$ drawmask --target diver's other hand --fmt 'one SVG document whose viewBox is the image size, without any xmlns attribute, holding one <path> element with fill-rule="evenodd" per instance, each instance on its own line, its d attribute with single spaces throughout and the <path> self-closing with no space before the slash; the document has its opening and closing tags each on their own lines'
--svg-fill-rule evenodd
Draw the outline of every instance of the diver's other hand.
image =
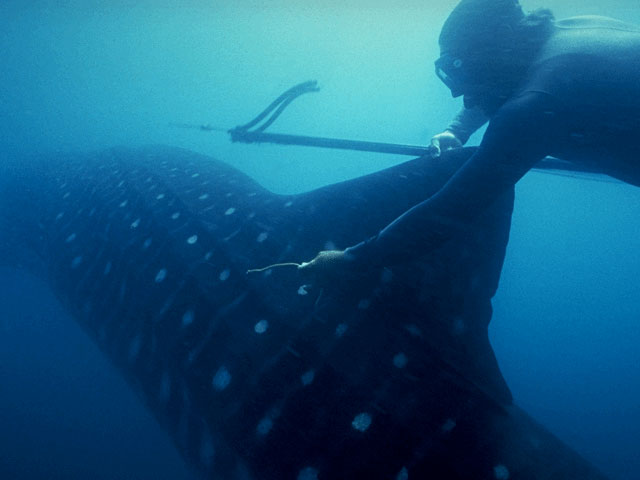
<svg viewBox="0 0 640 480">
<path fill-rule="evenodd" d="M 449 150 L 462 147 L 462 143 L 452 132 L 447 130 L 439 134 L 434 136 L 431 140 L 431 145 L 434 150 L 432 154 L 433 157 L 439 157 L 443 151 Z"/>
<path fill-rule="evenodd" d="M 340 278 L 353 263 L 351 256 L 343 250 L 320 251 L 315 258 L 308 262 L 304 262 L 298 267 L 298 271 L 303 275 L 307 275 L 321 285 L 325 285 Z"/>
</svg>

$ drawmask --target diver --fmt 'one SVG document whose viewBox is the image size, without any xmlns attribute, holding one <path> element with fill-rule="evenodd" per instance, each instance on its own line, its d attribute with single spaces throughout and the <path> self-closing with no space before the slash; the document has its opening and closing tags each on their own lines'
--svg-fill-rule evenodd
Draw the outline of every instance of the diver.
<svg viewBox="0 0 640 480">
<path fill-rule="evenodd" d="M 444 132 L 434 137 L 432 143 L 438 152 L 462 146 L 472 133 L 488 121 L 488 126 L 478 149 L 436 194 L 411 208 L 373 237 L 347 249 L 320 252 L 314 259 L 298 266 L 300 273 L 309 274 L 321 282 L 338 278 L 348 271 L 358 272 L 370 267 L 392 266 L 427 253 L 464 229 L 502 194 L 509 189 L 541 159 L 551 156 L 586 166 L 597 167 L 599 171 L 640 187 L 640 28 L 607 17 L 585 16 L 556 21 L 551 11 L 546 9 L 525 13 L 517 0 L 462 0 L 446 20 L 439 38 L 440 56 L 435 63 L 436 73 L 450 90 L 453 98 L 463 96 L 464 108 Z"/>
</svg>

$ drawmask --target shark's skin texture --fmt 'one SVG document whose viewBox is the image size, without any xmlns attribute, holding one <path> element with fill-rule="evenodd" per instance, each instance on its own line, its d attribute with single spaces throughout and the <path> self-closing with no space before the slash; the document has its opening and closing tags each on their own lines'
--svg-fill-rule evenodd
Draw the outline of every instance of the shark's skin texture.
<svg viewBox="0 0 640 480">
<path fill-rule="evenodd" d="M 116 148 L 91 155 L 50 155 L 20 163 L 5 162 L 2 179 L 0 263 L 28 267 L 44 276 L 62 304 L 113 361 L 171 437 L 187 461 L 203 478 L 272 480 L 379 479 L 600 479 L 604 477 L 514 405 L 488 342 L 487 328 L 507 243 L 514 192 L 504 195 L 469 229 L 440 248 L 407 264 L 368 270 L 322 290 L 311 286 L 291 267 L 247 275 L 247 270 L 279 262 L 309 261 L 320 249 L 344 248 L 372 235 L 408 208 L 437 191 L 473 151 L 468 149 L 444 153 L 440 159 L 417 159 L 372 175 L 298 195 L 281 196 L 271 193 L 237 170 L 211 158 L 171 147 Z"/>
</svg>

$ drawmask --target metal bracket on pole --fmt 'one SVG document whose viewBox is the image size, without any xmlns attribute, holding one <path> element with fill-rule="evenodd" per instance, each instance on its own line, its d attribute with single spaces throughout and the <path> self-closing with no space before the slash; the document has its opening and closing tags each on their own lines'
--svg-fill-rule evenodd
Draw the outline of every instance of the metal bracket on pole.
<svg viewBox="0 0 640 480">
<path fill-rule="evenodd" d="M 434 153 L 433 147 L 416 146 L 384 143 L 321 137 L 315 137 L 285 134 L 265 133 L 265 129 L 271 125 L 288 105 L 295 99 L 305 93 L 320 91 L 316 81 L 309 81 L 298 85 L 285 92 L 254 119 L 246 124 L 229 130 L 232 142 L 251 143 L 269 143 L 306 146 L 374 152 L 415 156 L 421 156 Z M 270 113 L 272 115 L 259 125 Z"/>
</svg>

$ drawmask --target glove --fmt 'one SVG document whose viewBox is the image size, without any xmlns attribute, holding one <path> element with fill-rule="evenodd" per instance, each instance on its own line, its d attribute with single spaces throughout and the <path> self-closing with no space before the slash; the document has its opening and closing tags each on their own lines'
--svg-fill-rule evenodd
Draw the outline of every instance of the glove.
<svg viewBox="0 0 640 480">
<path fill-rule="evenodd" d="M 439 157 L 443 151 L 449 150 L 462 147 L 462 142 L 451 132 L 447 130 L 439 134 L 434 136 L 431 140 L 431 144 L 434 149 L 433 157 Z"/>
</svg>

